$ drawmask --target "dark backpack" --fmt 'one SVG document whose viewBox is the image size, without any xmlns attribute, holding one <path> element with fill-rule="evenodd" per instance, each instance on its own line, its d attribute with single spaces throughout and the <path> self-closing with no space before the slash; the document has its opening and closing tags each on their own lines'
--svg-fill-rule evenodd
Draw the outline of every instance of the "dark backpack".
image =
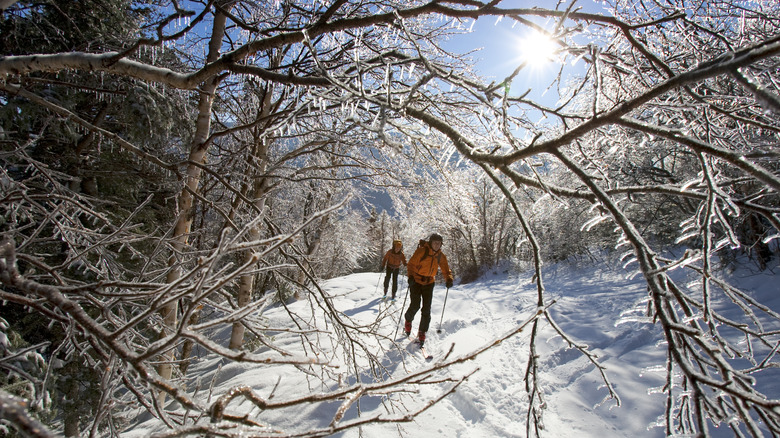
<svg viewBox="0 0 780 438">
<path fill-rule="evenodd" d="M 425 253 L 421 259 L 420 260 L 421 262 L 427 258 L 429 257 L 433 257 L 430 253 L 430 247 L 424 244 L 428 242 L 427 241 L 422 239 L 419 241 L 418 248 L 425 246 Z M 436 258 L 438 266 L 439 265 L 441 265 L 441 259 L 442 253 L 440 250 Z"/>
</svg>

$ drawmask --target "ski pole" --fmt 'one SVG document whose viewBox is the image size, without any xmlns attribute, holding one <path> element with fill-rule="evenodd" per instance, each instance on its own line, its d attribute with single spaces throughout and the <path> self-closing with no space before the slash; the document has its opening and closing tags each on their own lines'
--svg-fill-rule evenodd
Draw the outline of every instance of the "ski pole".
<svg viewBox="0 0 780 438">
<path fill-rule="evenodd" d="M 375 294 L 373 295 L 376 295 L 378 291 L 378 288 L 382 278 L 382 274 L 380 271 L 380 273 L 375 290 Z"/>
<path fill-rule="evenodd" d="M 445 296 L 445 298 L 442 310 L 442 313 L 438 329 L 437 328 L 437 333 L 442 333 L 441 326 L 443 319 L 444 312 L 446 305 L 449 289 L 449 287 L 448 286 Z"/>
<path fill-rule="evenodd" d="M 407 287 L 407 292 L 404 299 L 403 303 L 401 307 L 401 313 L 399 316 L 398 322 L 396 326 L 396 330 L 393 339 L 397 339 L 397 334 L 399 326 L 400 328 L 401 319 L 404 313 L 403 310 L 405 307 L 406 300 L 409 294 L 410 286 L 407 281 L 408 286 Z"/>
</svg>

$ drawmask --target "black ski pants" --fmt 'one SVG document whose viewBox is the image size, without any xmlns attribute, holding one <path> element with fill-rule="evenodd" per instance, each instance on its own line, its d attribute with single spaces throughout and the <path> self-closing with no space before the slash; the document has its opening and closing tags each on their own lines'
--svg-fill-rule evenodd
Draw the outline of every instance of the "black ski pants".
<svg viewBox="0 0 780 438">
<path fill-rule="evenodd" d="M 392 298 L 395 299 L 398 286 L 398 276 L 400 268 L 390 268 L 389 265 L 386 270 L 384 282 L 384 292 L 386 296 L 390 280 L 392 276 Z"/>
<path fill-rule="evenodd" d="M 431 310 L 432 296 L 435 283 L 432 283 L 428 285 L 422 285 L 415 283 L 410 286 L 410 303 L 409 307 L 405 313 L 405 319 L 410 322 L 413 321 L 414 317 L 419 309 L 422 301 L 422 306 L 421 319 L 419 329 L 420 332 L 426 333 L 429 327 L 431 318 Z"/>
</svg>

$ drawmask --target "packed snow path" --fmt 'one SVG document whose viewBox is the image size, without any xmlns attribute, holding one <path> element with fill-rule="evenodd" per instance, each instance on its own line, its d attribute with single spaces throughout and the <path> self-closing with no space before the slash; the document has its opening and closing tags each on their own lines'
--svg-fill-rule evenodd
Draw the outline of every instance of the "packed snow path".
<svg viewBox="0 0 780 438">
<path fill-rule="evenodd" d="M 545 279 L 548 297 L 557 301 L 550 311 L 560 326 L 576 341 L 590 345 L 590 350 L 598 354 L 621 398 L 621 407 L 616 409 L 614 400 L 603 401 L 608 394 L 594 365 L 577 350 L 571 348 L 547 326 L 536 346 L 540 356 L 541 378 L 547 403 L 544 419 L 546 433 L 556 437 L 588 437 L 663 436 L 662 428 L 647 429 L 662 412 L 664 397 L 648 395 L 648 389 L 663 385 L 662 377 L 642 370 L 665 361 L 663 351 L 654 346 L 660 339 L 654 328 L 645 324 L 625 323 L 615 327 L 621 313 L 644 295 L 643 285 L 638 281 L 627 281 L 624 273 L 553 273 Z M 457 437 L 525 437 L 527 401 L 524 380 L 530 335 L 525 331 L 465 364 L 454 367 L 453 374 L 465 373 L 474 368 L 480 369 L 454 393 L 421 415 L 414 423 L 397 426 L 380 425 L 363 428 L 367 436 L 406 436 Z M 453 355 L 466 354 L 511 330 L 536 311 L 536 290 L 529 277 L 495 275 L 471 285 L 457 285 L 450 289 L 442 321 L 442 310 L 446 289 L 438 284 L 434 293 L 431 325 L 426 343 L 430 345 L 436 361 L 454 344 Z M 327 287 L 344 288 L 348 284 L 358 288 L 353 292 L 354 310 L 342 309 L 356 320 L 375 319 L 384 308 L 379 303 L 382 291 L 374 295 L 377 274 L 357 274 L 326 283 Z M 381 329 L 392 334 L 401 314 L 406 283 L 393 305 L 392 318 L 387 317 Z M 355 431 L 339 435 L 346 437 L 358 437 Z M 419 311 L 413 326 L 413 332 L 418 329 Z M 425 395 L 432 396 L 434 390 L 425 388 Z M 418 361 L 414 366 L 426 366 L 417 357 Z M 441 319 L 441 333 L 437 333 Z"/>
<path fill-rule="evenodd" d="M 604 400 L 608 393 L 595 366 L 577 350 L 572 348 L 545 323 L 536 342 L 545 403 L 543 435 L 558 438 L 662 437 L 663 428 L 651 427 L 663 414 L 664 396 L 659 392 L 664 382 L 662 373 L 657 371 L 666 362 L 659 327 L 634 320 L 630 311 L 646 296 L 646 287 L 639 277 L 629 280 L 625 271 L 590 267 L 558 266 L 545 270 L 546 301 L 556 303 L 549 309 L 557 323 L 573 341 L 590 346 L 588 350 L 597 355 L 619 397 L 620 406 L 612 399 Z M 452 346 L 452 357 L 467 354 L 512 330 L 536 311 L 536 289 L 529 275 L 496 273 L 471 284 L 451 287 L 442 319 L 442 311 L 446 290 L 441 284 L 435 287 L 430 330 L 426 344 L 435 359 L 427 362 L 406 339 L 392 342 L 392 337 L 404 338 L 399 324 L 407 286 L 403 278 L 395 303 L 383 302 L 379 273 L 362 273 L 325 281 L 322 286 L 334 307 L 356 322 L 365 324 L 387 338 L 374 344 L 382 365 L 381 372 L 366 369 L 358 378 L 346 369 L 342 378 L 330 388 L 352 384 L 359 378 L 366 384 L 381 378 L 391 379 L 435 365 Z M 476 370 L 456 391 L 409 423 L 371 425 L 334 435 L 345 438 L 370 437 L 526 437 L 527 398 L 524 381 L 531 330 L 526 330 L 469 361 L 437 372 L 437 376 L 464 376 Z M 211 390 L 218 395 L 237 385 L 248 385 L 261 394 L 274 393 L 276 398 L 291 399 L 302 395 L 291 391 L 322 390 L 293 369 L 281 366 L 271 369 L 251 364 L 228 363 L 218 357 L 204 356 L 190 367 L 190 389 L 198 385 L 205 400 Z M 339 403 L 312 405 L 308 410 L 297 406 L 295 412 L 276 411 L 260 414 L 246 401 L 230 407 L 290 432 L 328 426 Z M 442 387 L 426 386 L 418 394 L 392 395 L 389 401 L 376 396 L 360 399 L 360 416 L 399 414 L 398 406 L 411 409 L 441 393 Z M 743 287 L 754 291 L 769 305 L 780 309 L 780 296 L 776 292 L 776 275 L 768 272 L 739 281 Z M 125 437 L 143 437 L 166 430 L 159 422 L 144 415 L 125 433 Z M 281 327 L 290 316 L 280 305 L 263 312 L 263 317 Z M 776 398 L 780 395 L 780 370 L 777 376 L 760 381 L 764 393 Z M 294 352 L 301 344 L 292 333 L 277 333 L 275 342 Z M 304 301 L 288 304 L 288 309 L 303 315 L 311 305 Z M 711 429 L 711 437 L 733 437 L 725 425 Z M 346 413 L 344 420 L 357 418 L 358 410 L 354 404 Z M 339 349 L 336 340 L 328 340 L 329 329 L 324 327 L 322 337 Z M 420 313 L 414 319 L 413 332 L 418 328 Z"/>
</svg>

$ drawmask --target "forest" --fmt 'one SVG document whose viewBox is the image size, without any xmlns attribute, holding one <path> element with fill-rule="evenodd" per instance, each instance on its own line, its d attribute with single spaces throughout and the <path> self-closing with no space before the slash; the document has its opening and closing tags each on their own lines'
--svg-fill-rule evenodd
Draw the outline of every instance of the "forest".
<svg viewBox="0 0 780 438">
<path fill-rule="evenodd" d="M 668 436 L 706 436 L 710 422 L 727 422 L 736 436 L 780 436 L 780 400 L 762 393 L 752 376 L 780 366 L 780 311 L 756 300 L 719 274 L 745 262 L 762 271 L 778 268 L 780 228 L 780 4 L 775 0 L 563 0 L 535 3 L 521 0 L 5 0 L 0 1 L 0 416 L 0 431 L 12 437 L 119 436 L 129 420 L 123 414 L 138 408 L 166 423 L 172 436 L 320 436 L 361 425 L 335 418 L 329 431 L 268 431 L 262 420 L 231 413 L 230 401 L 241 397 L 268 411 L 280 406 L 243 387 L 204 400 L 183 384 L 195 350 L 260 367 L 282 366 L 324 382 L 336 379 L 319 328 L 344 347 L 339 360 L 356 376 L 377 362 L 361 340 L 368 328 L 353 323 L 332 306 L 320 282 L 353 273 L 376 271 L 394 239 L 401 239 L 409 252 L 433 231 L 443 235 L 457 283 L 468 284 L 495 268 L 533 273 L 537 311 L 524 328 L 531 332 L 525 378 L 529 436 L 541 436 L 544 382 L 538 380 L 537 327 L 555 325 L 542 266 L 569 259 L 587 260 L 609 252 L 620 265 L 633 267 L 648 287 L 642 304 L 665 341 L 665 431 Z M 321 392 L 304 388 L 294 403 L 309 404 L 406 391 L 433 375 L 423 373 L 410 380 Z M 262 316 L 266 308 L 302 300 L 322 312 L 324 321 L 270 321 Z M 505 52 L 509 70 L 489 78 L 477 61 L 485 44 Z M 480 26 L 501 27 L 516 36 L 477 43 L 470 35 Z M 546 75 L 528 87 L 539 61 L 516 47 L 545 46 Z M 307 355 L 292 354 L 269 333 L 294 332 Z M 713 303 L 727 300 L 742 309 L 742 318 L 725 317 Z M 686 270 L 697 280 L 679 284 L 669 273 Z M 228 342 L 220 343 L 211 335 L 222 328 L 231 331 Z M 597 361 L 585 347 L 579 353 Z"/>
</svg>

